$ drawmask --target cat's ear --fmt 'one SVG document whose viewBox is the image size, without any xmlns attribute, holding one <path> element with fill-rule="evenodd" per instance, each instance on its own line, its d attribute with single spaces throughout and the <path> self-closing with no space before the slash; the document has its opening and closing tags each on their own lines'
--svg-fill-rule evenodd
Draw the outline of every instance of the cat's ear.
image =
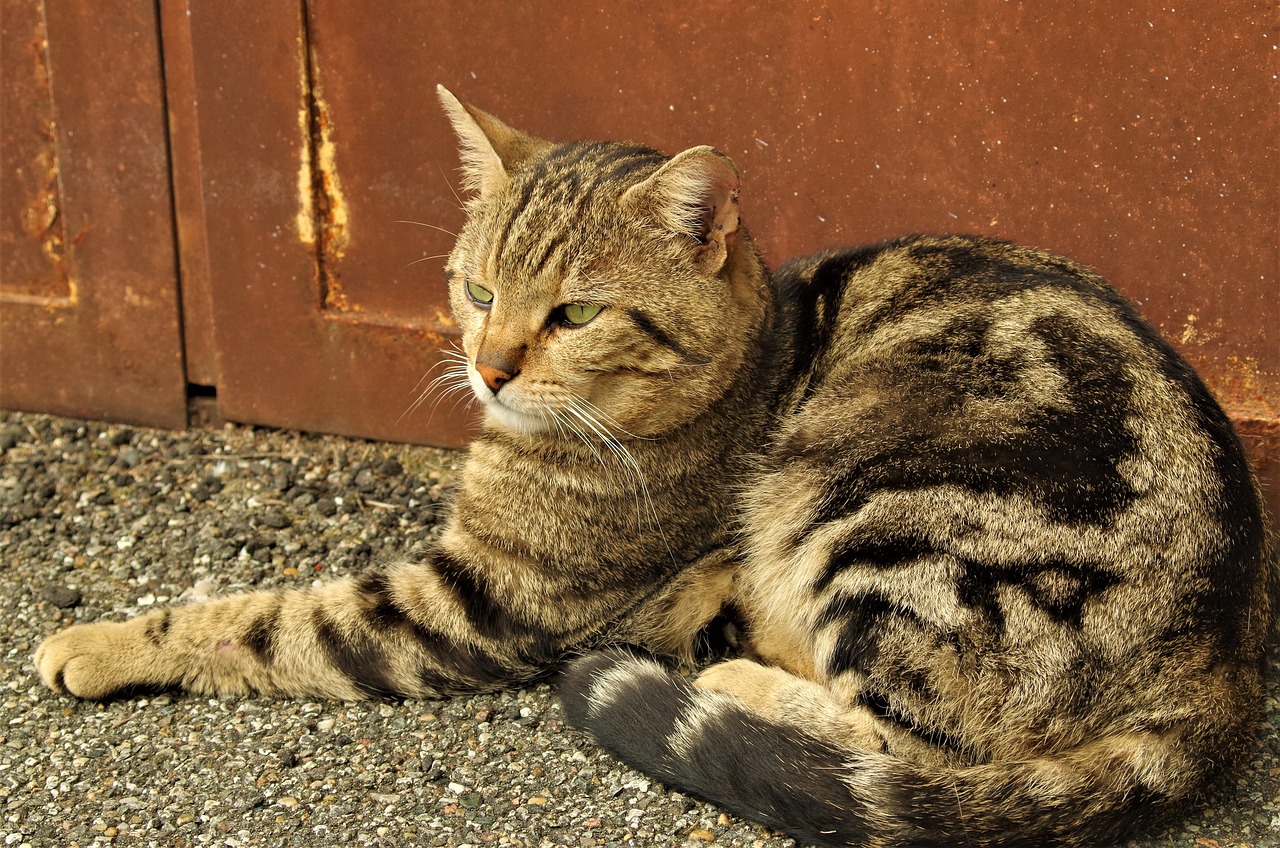
<svg viewBox="0 0 1280 848">
<path fill-rule="evenodd" d="M 445 112 L 459 139 L 464 185 L 467 190 L 476 192 L 483 198 L 500 189 L 507 181 L 511 172 L 522 164 L 551 148 L 553 144 L 511 128 L 495 117 L 473 106 L 464 103 L 439 84 L 437 92 Z"/>
<path fill-rule="evenodd" d="M 718 273 L 727 259 L 730 240 L 739 227 L 738 197 L 739 177 L 737 168 L 728 156 L 709 146 L 699 146 L 678 154 L 647 179 L 627 190 L 623 196 L 623 203 L 655 218 L 658 224 L 669 231 L 692 239 L 695 263 L 705 274 Z"/>
</svg>

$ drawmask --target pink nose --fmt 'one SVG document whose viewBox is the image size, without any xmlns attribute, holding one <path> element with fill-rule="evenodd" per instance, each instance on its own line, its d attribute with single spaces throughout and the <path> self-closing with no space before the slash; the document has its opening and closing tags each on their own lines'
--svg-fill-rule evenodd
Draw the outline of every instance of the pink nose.
<svg viewBox="0 0 1280 848">
<path fill-rule="evenodd" d="M 496 395 L 502 387 L 512 379 L 515 375 L 500 369 L 484 363 L 476 363 L 476 369 L 486 386 Z"/>
</svg>

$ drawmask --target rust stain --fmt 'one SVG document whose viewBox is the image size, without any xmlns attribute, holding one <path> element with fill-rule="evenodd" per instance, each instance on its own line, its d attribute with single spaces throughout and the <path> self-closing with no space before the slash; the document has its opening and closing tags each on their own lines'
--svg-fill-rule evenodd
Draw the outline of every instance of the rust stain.
<svg viewBox="0 0 1280 848">
<path fill-rule="evenodd" d="M 1193 313 L 1189 313 L 1180 335 L 1180 344 L 1185 346 L 1196 338 L 1197 334 L 1196 322 L 1198 321 L 1198 316 Z"/>
<path fill-rule="evenodd" d="M 1222 360 L 1223 367 L 1215 370 L 1212 390 L 1233 415 L 1261 420 L 1280 421 L 1280 392 L 1276 391 L 1276 374 L 1268 373 L 1253 356 L 1230 354 Z"/>
<path fill-rule="evenodd" d="M 76 300 L 76 286 L 68 272 L 60 197 L 56 118 L 50 116 L 40 125 L 40 148 L 31 161 L 34 191 L 22 210 L 20 220 L 22 231 L 40 244 L 41 250 L 53 269 L 67 282 L 70 296 L 64 301 L 60 298 L 49 299 L 51 305 L 61 306 Z M 35 89 L 51 99 L 51 78 L 48 61 L 48 41 L 41 22 L 40 30 L 34 34 L 27 44 Z"/>
<path fill-rule="evenodd" d="M 299 202 L 296 225 L 300 240 L 314 250 L 316 259 L 316 280 L 323 308 L 340 312 L 360 312 L 359 304 L 353 304 L 343 291 L 335 266 L 343 257 L 350 240 L 349 206 L 343 193 L 337 165 L 337 145 L 334 139 L 332 114 L 321 87 L 315 54 L 308 40 L 304 47 L 300 64 L 300 84 L 302 99 L 298 120 L 303 139 L 297 183 Z"/>
<path fill-rule="evenodd" d="M 446 329 L 446 331 L 458 334 L 458 326 L 452 315 L 440 309 L 436 309 L 434 318 L 437 324 Z"/>
</svg>

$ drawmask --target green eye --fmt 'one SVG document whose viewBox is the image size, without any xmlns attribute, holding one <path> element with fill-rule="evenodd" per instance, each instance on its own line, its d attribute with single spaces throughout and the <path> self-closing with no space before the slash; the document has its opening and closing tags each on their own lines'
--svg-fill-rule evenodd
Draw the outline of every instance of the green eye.
<svg viewBox="0 0 1280 848">
<path fill-rule="evenodd" d="M 471 281 L 466 281 L 466 292 L 474 303 L 481 305 L 487 305 L 491 304 L 494 298 L 494 294 L 488 290 Z"/>
<path fill-rule="evenodd" d="M 597 304 L 578 303 L 566 304 L 562 307 L 565 321 L 571 325 L 583 325 L 590 321 L 604 308 Z"/>
</svg>

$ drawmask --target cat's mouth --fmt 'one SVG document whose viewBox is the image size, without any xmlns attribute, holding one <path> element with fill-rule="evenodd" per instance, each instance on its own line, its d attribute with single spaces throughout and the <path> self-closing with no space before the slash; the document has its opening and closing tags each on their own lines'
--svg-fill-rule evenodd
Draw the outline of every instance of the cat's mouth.
<svg viewBox="0 0 1280 848">
<path fill-rule="evenodd" d="M 471 367 L 469 375 L 472 391 L 485 410 L 487 420 L 509 431 L 529 435 L 543 433 L 552 428 L 550 413 L 539 404 L 532 402 L 522 394 L 518 385 L 506 384 L 496 394 L 487 386 L 475 369 Z"/>
</svg>

